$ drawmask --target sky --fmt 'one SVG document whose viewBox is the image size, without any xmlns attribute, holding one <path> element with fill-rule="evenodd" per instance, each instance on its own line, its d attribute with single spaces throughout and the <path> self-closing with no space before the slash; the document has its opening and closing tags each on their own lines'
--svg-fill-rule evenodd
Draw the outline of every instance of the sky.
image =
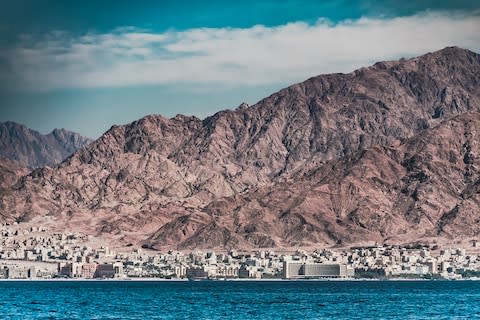
<svg viewBox="0 0 480 320">
<path fill-rule="evenodd" d="M 113 125 L 128 123 L 149 114 L 161 114 L 170 118 L 178 114 L 194 115 L 203 118 L 223 109 L 235 108 L 243 102 L 252 104 L 286 86 L 323 73 L 346 72 L 384 60 L 408 58 L 454 45 L 480 52 L 480 1 L 402 1 L 344 0 L 322 1 L 278 0 L 258 1 L 126 1 L 0 0 L 0 121 L 15 121 L 46 134 L 58 127 L 71 130 L 95 139 Z"/>
</svg>

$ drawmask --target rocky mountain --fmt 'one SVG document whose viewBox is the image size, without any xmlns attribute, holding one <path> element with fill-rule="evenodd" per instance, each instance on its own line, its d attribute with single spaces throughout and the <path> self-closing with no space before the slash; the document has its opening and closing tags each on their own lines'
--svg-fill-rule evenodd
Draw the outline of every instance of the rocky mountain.
<svg viewBox="0 0 480 320">
<path fill-rule="evenodd" d="M 29 174 L 29 170 L 26 168 L 21 166 L 17 163 L 11 160 L 3 158 L 0 158 L 0 194 L 6 190 L 10 188 L 17 182 L 20 177 Z M 9 216 L 4 216 L 4 212 L 0 212 L 0 219 L 4 220 L 8 220 Z"/>
<path fill-rule="evenodd" d="M 124 126 L 114 126 L 96 141 L 76 152 L 56 168 L 37 169 L 1 194 L 0 211 L 5 219 L 29 220 L 41 215 L 52 215 L 65 228 L 75 228 L 116 238 L 120 241 L 136 241 L 156 248 L 281 247 L 342 244 L 369 241 L 407 241 L 477 235 L 475 225 L 464 225 L 479 218 L 478 186 L 479 182 L 478 158 L 480 95 L 480 55 L 454 46 L 412 59 L 383 62 L 345 74 L 321 75 L 282 90 L 252 106 L 242 105 L 236 109 L 223 111 L 203 120 L 180 115 L 169 119 L 154 114 Z"/>
<path fill-rule="evenodd" d="M 148 243 L 154 246 L 176 245 L 182 248 L 190 248 L 197 245 L 234 247 L 248 244 L 252 247 L 307 246 L 317 243 L 332 245 L 364 242 L 368 240 L 380 242 L 404 243 L 416 240 L 435 241 L 439 239 L 456 240 L 479 236 L 480 229 L 480 113 L 465 113 L 445 121 L 433 128 L 406 140 L 398 146 L 376 146 L 327 163 L 319 167 L 305 166 L 293 174 L 290 180 L 265 187 L 261 187 L 241 195 L 237 195 L 213 201 L 200 212 L 188 213 L 163 226 L 150 237 Z"/>
<path fill-rule="evenodd" d="M 27 127 L 17 123 L 8 121 L 0 124 L 0 156 L 14 161 L 25 167 L 36 168 L 47 165 L 52 166 L 59 163 L 76 151 L 91 142 L 91 140 L 73 132 L 68 131 L 64 129 L 54 129 L 51 133 L 44 135 Z"/>
<path fill-rule="evenodd" d="M 20 166 L 19 164 L 11 160 L 3 158 L 0 158 L 0 189 L 7 189 L 15 184 L 21 176 L 23 176 L 29 173 L 29 170 L 25 167 Z"/>
</svg>

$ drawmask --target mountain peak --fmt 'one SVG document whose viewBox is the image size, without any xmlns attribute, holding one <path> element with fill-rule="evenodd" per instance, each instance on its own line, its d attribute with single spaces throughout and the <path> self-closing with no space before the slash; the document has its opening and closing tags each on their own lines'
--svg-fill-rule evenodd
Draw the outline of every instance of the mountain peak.
<svg viewBox="0 0 480 320">
<path fill-rule="evenodd" d="M 248 103 L 244 102 L 243 102 L 235 109 L 238 110 L 245 110 L 249 108 L 250 107 Z"/>
<path fill-rule="evenodd" d="M 63 128 L 55 128 L 55 130 L 54 128 L 50 134 L 63 134 L 71 132 Z"/>
<path fill-rule="evenodd" d="M 146 241 L 155 248 L 174 246 L 178 248 L 212 247 L 291 247 L 353 243 L 359 239 L 377 241 L 435 236 L 461 236 L 479 233 L 473 218 L 479 207 L 480 152 L 478 130 L 480 103 L 480 61 L 477 54 L 458 48 L 447 48 L 417 58 L 383 62 L 346 74 L 320 75 L 276 92 L 251 107 L 244 104 L 234 110 L 221 111 L 203 120 L 180 115 L 169 119 L 154 114 L 125 125 L 114 127 L 93 143 L 78 151 L 59 167 L 40 171 L 22 180 L 22 185 L 0 200 L 1 209 L 10 217 L 27 219 L 29 215 L 54 214 L 59 223 L 69 224 L 72 214 L 88 214 L 87 224 L 75 228 L 92 228 L 108 237 L 127 232 L 139 242 Z M 454 215 L 458 214 L 471 222 L 468 228 Z"/>
<path fill-rule="evenodd" d="M 68 131 L 64 129 L 54 129 L 51 133 L 44 135 L 21 124 L 10 121 L 0 123 L 0 156 L 6 158 L 13 160 L 26 167 L 33 168 L 41 167 L 47 165 L 51 166 L 59 163 L 75 151 L 87 144 L 91 142 L 91 140 L 73 132 Z"/>
<path fill-rule="evenodd" d="M 433 55 L 440 56 L 446 56 L 455 55 L 457 58 L 459 54 L 474 55 L 478 55 L 478 54 L 468 49 L 463 48 L 456 46 L 448 46 L 444 48 L 439 50 L 427 53 L 419 57 L 425 56 L 429 56 Z"/>
</svg>

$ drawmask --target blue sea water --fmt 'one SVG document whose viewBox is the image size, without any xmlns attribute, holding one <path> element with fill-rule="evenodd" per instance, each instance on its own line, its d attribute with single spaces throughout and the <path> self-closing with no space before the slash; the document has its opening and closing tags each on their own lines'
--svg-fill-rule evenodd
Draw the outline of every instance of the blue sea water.
<svg viewBox="0 0 480 320">
<path fill-rule="evenodd" d="M 247 282 L 225 281 L 176 282 L 96 281 L 5 281 L 0 283 L 0 319 L 7 319 L 471 319 L 480 318 L 480 282 L 470 281 L 270 281 Z"/>
</svg>

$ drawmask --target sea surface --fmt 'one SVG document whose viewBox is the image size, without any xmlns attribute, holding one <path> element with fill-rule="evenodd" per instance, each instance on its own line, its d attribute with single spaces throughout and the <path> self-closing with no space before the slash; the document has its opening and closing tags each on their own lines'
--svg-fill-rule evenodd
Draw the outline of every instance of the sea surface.
<svg viewBox="0 0 480 320">
<path fill-rule="evenodd" d="M 200 281 L 196 282 L 138 281 L 2 281 L 0 285 L 0 319 L 7 319 L 473 319 L 480 318 L 480 281 Z"/>
</svg>

